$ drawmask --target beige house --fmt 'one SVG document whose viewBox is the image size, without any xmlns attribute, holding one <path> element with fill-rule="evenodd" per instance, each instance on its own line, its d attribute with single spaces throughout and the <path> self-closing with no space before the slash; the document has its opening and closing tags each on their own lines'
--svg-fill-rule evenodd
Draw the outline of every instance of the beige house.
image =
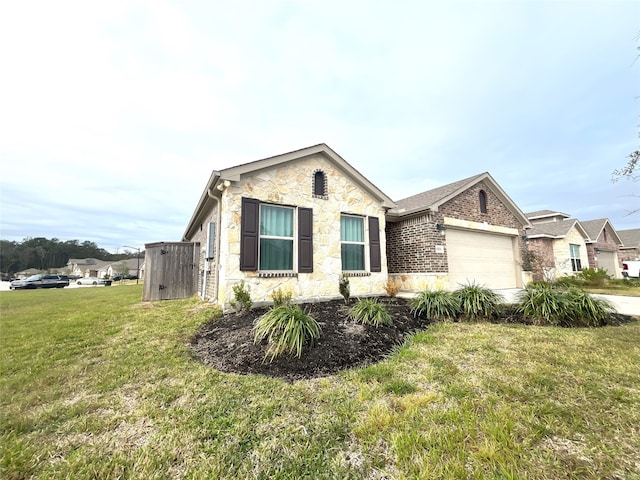
<svg viewBox="0 0 640 480">
<path fill-rule="evenodd" d="M 339 298 L 339 280 L 343 275 L 349 278 L 352 296 L 384 295 L 386 283 L 390 276 L 406 291 L 418 291 L 427 288 L 456 289 L 460 284 L 477 283 L 492 288 L 511 288 L 524 286 L 521 257 L 525 227 L 530 227 L 527 218 L 489 174 L 484 173 L 395 202 L 369 181 L 327 145 L 322 144 L 213 172 L 208 181 L 180 242 L 160 242 L 147 245 L 144 299 L 178 298 L 196 293 L 201 297 L 228 307 L 234 298 L 233 287 L 244 281 L 254 303 L 269 302 L 276 289 L 290 291 L 298 301 Z"/>
<path fill-rule="evenodd" d="M 213 172 L 207 183 L 183 236 L 182 241 L 198 245 L 197 292 L 201 297 L 228 306 L 234 297 L 233 287 L 244 280 L 254 302 L 268 302 L 276 289 L 291 291 L 296 299 L 326 299 L 339 297 L 339 279 L 343 274 L 349 277 L 352 296 L 383 294 L 387 273 L 385 234 L 385 212 L 396 204 L 327 145 L 321 144 L 292 152 Z"/>
</svg>

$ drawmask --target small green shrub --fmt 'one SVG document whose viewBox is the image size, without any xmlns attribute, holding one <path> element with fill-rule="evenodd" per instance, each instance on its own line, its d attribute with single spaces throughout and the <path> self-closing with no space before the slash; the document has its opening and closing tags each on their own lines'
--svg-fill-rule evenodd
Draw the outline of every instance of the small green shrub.
<svg viewBox="0 0 640 480">
<path fill-rule="evenodd" d="M 360 323 L 372 325 L 376 327 L 383 325 L 391 325 L 393 322 L 392 318 L 387 309 L 386 306 L 378 302 L 377 299 L 360 298 L 349 311 L 348 316 L 353 320 Z"/>
<path fill-rule="evenodd" d="M 596 269 L 592 268 L 585 268 L 580 272 L 576 274 L 576 278 L 581 280 L 586 286 L 593 287 L 601 287 L 605 285 L 606 281 L 611 278 L 604 269 L 600 268 Z"/>
<path fill-rule="evenodd" d="M 348 305 L 350 296 L 350 287 L 349 278 L 344 274 L 342 274 L 339 280 L 339 290 L 344 299 L 346 304 Z"/>
<path fill-rule="evenodd" d="M 273 308 L 259 318 L 254 326 L 254 343 L 258 343 L 267 338 L 268 346 L 264 358 L 270 357 L 271 362 L 276 358 L 286 354 L 295 355 L 300 359 L 304 344 L 320 337 L 322 329 L 314 318 L 301 310 L 300 305 L 283 305 Z"/>
<path fill-rule="evenodd" d="M 291 303 L 293 296 L 293 292 L 289 291 L 285 291 L 281 289 L 276 289 L 270 294 L 273 300 L 275 308 L 276 307 L 284 305 L 288 305 Z"/>
<path fill-rule="evenodd" d="M 470 320 L 485 319 L 489 319 L 495 315 L 499 315 L 502 309 L 503 297 L 491 290 L 473 282 L 462 286 L 453 293 L 457 299 L 461 315 Z"/>
<path fill-rule="evenodd" d="M 554 280 L 550 285 L 551 287 L 556 288 L 565 289 L 570 288 L 581 285 L 583 283 L 581 279 L 573 276 L 565 275 Z"/>
<path fill-rule="evenodd" d="M 240 283 L 233 285 L 234 299 L 230 302 L 232 306 L 238 311 L 246 311 L 250 310 L 253 303 L 251 299 L 249 291 L 245 284 L 244 280 L 240 282 Z"/>
<path fill-rule="evenodd" d="M 442 320 L 454 318 L 458 315 L 459 307 L 458 298 L 449 292 L 439 291 L 424 291 L 419 293 L 416 297 L 412 299 L 410 304 L 411 308 L 411 312 L 415 318 L 429 319 L 434 320 Z"/>
</svg>

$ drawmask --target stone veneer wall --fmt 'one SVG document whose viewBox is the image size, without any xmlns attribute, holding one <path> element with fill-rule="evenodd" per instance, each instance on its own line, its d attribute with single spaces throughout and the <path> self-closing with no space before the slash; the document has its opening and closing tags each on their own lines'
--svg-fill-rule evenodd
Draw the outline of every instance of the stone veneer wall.
<svg viewBox="0 0 640 480">
<path fill-rule="evenodd" d="M 508 229 L 516 229 L 520 235 L 524 235 L 523 227 L 515 216 L 490 189 L 483 181 L 478 183 L 440 206 L 438 211 L 387 224 L 387 258 L 390 276 L 401 284 L 402 290 L 419 291 L 428 288 L 448 288 L 448 264 L 446 244 L 446 235 L 442 236 L 436 229 L 436 223 L 446 223 L 447 219 L 454 219 L 468 222 L 467 228 L 473 228 L 474 224 L 488 224 L 483 230 L 488 232 Z M 479 195 L 480 190 L 484 190 L 486 196 L 487 213 L 480 212 Z M 435 248 L 440 245 L 444 247 L 444 253 L 436 253 Z"/>
<path fill-rule="evenodd" d="M 586 244 L 583 237 L 575 227 L 573 227 L 564 238 L 555 240 L 553 244 L 554 261 L 556 270 L 556 277 L 567 275 L 573 275 L 577 272 L 572 271 L 570 252 L 570 244 L 574 244 L 579 246 L 581 265 L 582 269 L 589 267 Z"/>
<path fill-rule="evenodd" d="M 232 286 L 244 280 L 247 285 L 253 301 L 259 303 L 271 301 L 270 295 L 276 288 L 292 291 L 296 300 L 316 300 L 340 297 L 338 283 L 341 275 L 340 214 L 345 213 L 364 216 L 374 216 L 379 218 L 382 265 L 382 272 L 350 277 L 351 296 L 384 294 L 383 286 L 386 282 L 387 272 L 384 210 L 380 203 L 323 155 L 316 155 L 305 159 L 279 165 L 244 176 L 225 190 L 222 200 L 221 251 L 219 302 L 227 306 L 233 298 Z M 241 200 L 243 196 L 274 204 L 313 208 L 313 245 L 314 271 L 310 273 L 300 273 L 295 276 L 287 276 L 268 278 L 262 277 L 256 272 L 240 271 L 240 228 Z M 327 196 L 323 197 L 313 196 L 313 174 L 320 169 L 325 173 Z M 368 235 L 368 223 L 365 218 L 365 244 L 366 270 L 369 271 Z"/>
</svg>

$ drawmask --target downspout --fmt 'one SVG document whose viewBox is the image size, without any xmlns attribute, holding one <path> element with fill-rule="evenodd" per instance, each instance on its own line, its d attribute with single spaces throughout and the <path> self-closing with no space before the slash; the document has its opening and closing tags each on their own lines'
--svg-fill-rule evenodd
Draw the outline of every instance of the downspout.
<svg viewBox="0 0 640 480">
<path fill-rule="evenodd" d="M 216 287 L 213 302 L 218 301 L 219 281 L 219 270 L 220 266 L 219 263 L 220 255 L 221 221 L 221 206 L 220 199 L 212 193 L 212 188 L 207 188 L 207 195 L 216 202 L 217 209 L 216 230 L 215 249 L 215 253 L 214 264 L 215 262 L 214 281 Z M 206 293 L 207 277 L 207 272 L 209 269 L 209 260 L 205 258 L 205 271 L 203 281 L 203 286 L 202 297 L 203 301 Z"/>
</svg>

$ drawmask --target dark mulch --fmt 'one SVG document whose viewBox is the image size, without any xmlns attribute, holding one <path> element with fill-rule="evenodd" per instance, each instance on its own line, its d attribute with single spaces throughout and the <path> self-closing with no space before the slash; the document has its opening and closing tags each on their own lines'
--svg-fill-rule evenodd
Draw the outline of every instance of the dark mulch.
<svg viewBox="0 0 640 480">
<path fill-rule="evenodd" d="M 267 312 L 268 308 L 256 308 L 248 312 L 234 313 L 210 320 L 199 328 L 191 342 L 192 350 L 200 361 L 221 371 L 243 374 L 261 374 L 292 381 L 331 375 L 346 369 L 378 362 L 387 356 L 413 332 L 426 328 L 428 321 L 415 319 L 411 314 L 408 300 L 394 298 L 382 298 L 393 319 L 393 325 L 378 327 L 358 324 L 347 318 L 348 308 L 342 300 L 303 304 L 300 306 L 318 321 L 322 329 L 322 335 L 314 344 L 305 346 L 301 357 L 280 357 L 271 362 L 265 358 L 266 343 L 254 345 L 252 330 L 255 320 Z M 507 306 L 501 317 L 492 320 L 497 323 L 529 323 L 516 313 L 513 306 Z M 631 317 L 615 314 L 608 320 L 607 325 L 619 325 L 630 321 Z"/>
<path fill-rule="evenodd" d="M 322 327 L 322 335 L 314 344 L 304 349 L 301 358 L 294 357 L 278 358 L 271 362 L 265 359 L 266 344 L 254 345 L 252 329 L 255 320 L 266 312 L 268 308 L 257 308 L 247 312 L 229 314 L 209 321 L 200 327 L 192 340 L 192 349 L 202 362 L 224 372 L 260 374 L 282 378 L 289 381 L 330 375 L 346 369 L 379 361 L 404 342 L 406 335 L 426 327 L 427 322 L 414 319 L 407 301 L 400 299 L 383 299 L 393 319 L 393 326 L 374 327 L 355 323 L 347 318 L 348 308 L 342 300 L 305 304 L 301 305 L 302 309 L 309 312 Z"/>
</svg>

